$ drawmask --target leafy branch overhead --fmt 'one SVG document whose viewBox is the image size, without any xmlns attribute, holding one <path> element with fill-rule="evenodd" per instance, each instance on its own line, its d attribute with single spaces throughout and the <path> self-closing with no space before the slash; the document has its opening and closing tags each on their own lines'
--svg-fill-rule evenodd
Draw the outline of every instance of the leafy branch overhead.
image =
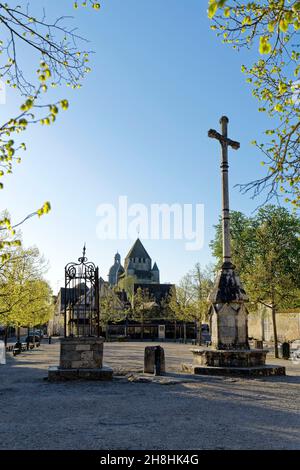
<svg viewBox="0 0 300 470">
<path fill-rule="evenodd" d="M 274 124 L 264 132 L 268 138 L 266 142 L 260 143 L 253 141 L 254 145 L 264 153 L 264 160 L 261 164 L 267 167 L 266 177 L 241 186 L 244 192 L 251 191 L 256 195 L 267 189 L 268 193 L 267 200 L 281 193 L 285 196 L 286 202 L 290 202 L 295 208 L 300 208 L 300 106 L 300 56 L 299 43 L 300 21 L 300 1 L 271 0 L 247 2 L 225 0 L 221 1 L 209 0 L 208 15 L 213 21 L 212 29 L 217 31 L 218 35 L 222 37 L 223 42 L 238 50 L 243 47 L 256 49 L 258 53 L 258 60 L 250 67 L 243 65 L 242 70 L 247 76 L 247 81 L 252 87 L 252 93 L 260 102 L 259 111 L 268 113 Z"/>
<path fill-rule="evenodd" d="M 21 62 L 20 48 L 22 47 L 22 56 L 27 48 L 30 53 L 35 53 L 44 61 L 44 65 L 37 72 L 42 83 L 51 77 L 51 86 L 55 87 L 63 83 L 75 88 L 80 87 L 80 83 L 84 76 L 91 69 L 87 66 L 90 50 L 81 49 L 81 44 L 88 42 L 77 33 L 77 28 L 67 25 L 71 17 L 62 16 L 53 21 L 48 21 L 44 9 L 40 17 L 35 17 L 30 13 L 29 4 L 26 9 L 20 6 L 12 7 L 7 4 L 0 3 L 0 22 L 7 37 L 0 42 L 0 53 L 6 55 L 6 63 L 0 67 L 0 75 L 11 87 L 16 88 L 25 95 L 34 94 L 36 88 L 32 81 L 32 77 L 28 77 Z M 89 2 L 95 9 L 99 4 L 95 2 Z"/>
<path fill-rule="evenodd" d="M 88 65 L 90 51 L 82 46 L 88 42 L 77 33 L 77 29 L 70 25 L 70 17 L 62 16 L 53 21 L 47 19 L 45 11 L 38 17 L 31 13 L 29 2 L 27 7 L 18 6 L 11 6 L 10 3 L 0 3 L 0 21 L 2 28 L 2 36 L 0 42 L 0 53 L 2 57 L 2 64 L 0 68 L 0 77 L 8 87 L 19 92 L 22 97 L 23 102 L 16 114 L 0 126 L 0 179 L 13 172 L 14 164 L 21 163 L 21 152 L 27 149 L 25 143 L 20 141 L 19 134 L 27 130 L 28 126 L 35 124 L 49 125 L 56 121 L 59 111 L 68 109 L 69 103 L 67 99 L 61 99 L 54 102 L 45 102 L 45 95 L 50 87 L 54 88 L 63 84 L 73 88 L 80 88 L 84 77 L 91 69 Z M 23 221 L 28 219 L 34 215 L 40 216 L 49 212 L 51 207 L 49 202 L 45 202 L 38 210 L 25 217 Z M 14 227 L 20 224 L 12 224 L 10 218 L 0 219 L 0 230 L 9 230 L 14 234 Z M 100 3 L 90 0 L 79 4 L 83 6 L 90 6 L 97 11 L 100 7 Z M 25 52 L 30 54 L 30 62 L 36 63 L 36 74 L 30 71 L 35 68 L 28 67 L 28 57 Z M 4 185 L 0 180 L 0 190 Z M 74 7 L 78 7 L 79 3 L 75 2 Z"/>
</svg>

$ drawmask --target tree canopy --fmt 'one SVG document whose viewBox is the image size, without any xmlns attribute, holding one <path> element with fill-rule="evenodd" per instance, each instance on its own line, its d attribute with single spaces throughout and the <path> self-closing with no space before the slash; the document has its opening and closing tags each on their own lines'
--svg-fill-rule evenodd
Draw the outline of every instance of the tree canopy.
<svg viewBox="0 0 300 470">
<path fill-rule="evenodd" d="M 266 305 L 275 304 L 277 308 L 292 307 L 300 304 L 300 220 L 284 208 L 268 205 L 259 210 L 255 216 L 247 217 L 239 212 L 231 212 L 231 234 L 232 260 L 241 277 L 247 293 L 251 301 L 257 303 L 262 303 Z M 211 243 L 212 253 L 217 258 L 219 267 L 222 260 L 222 234 L 220 221 L 216 228 L 215 238 Z"/>
<path fill-rule="evenodd" d="M 52 313 L 53 306 L 52 297 L 52 293 L 48 283 L 43 279 L 43 275 L 45 268 L 45 263 L 36 248 L 24 249 L 17 247 L 13 254 L 5 264 L 1 266 L 0 275 L 0 320 L 2 325 L 19 327 L 20 326 L 33 326 L 46 323 L 49 319 Z"/>
<path fill-rule="evenodd" d="M 211 267 L 202 268 L 198 262 L 183 278 L 182 278 L 177 286 L 173 288 L 169 302 L 169 306 L 173 313 L 174 319 L 185 322 L 196 321 L 200 322 L 206 320 L 208 309 L 208 296 L 213 284 L 213 275 Z"/>
</svg>

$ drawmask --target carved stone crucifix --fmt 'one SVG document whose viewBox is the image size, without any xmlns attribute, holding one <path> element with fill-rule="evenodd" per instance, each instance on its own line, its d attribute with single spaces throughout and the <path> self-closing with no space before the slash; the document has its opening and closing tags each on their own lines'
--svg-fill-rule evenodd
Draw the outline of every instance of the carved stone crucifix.
<svg viewBox="0 0 300 470">
<path fill-rule="evenodd" d="M 220 120 L 221 128 L 221 134 L 216 131 L 212 129 L 208 131 L 208 137 L 217 139 L 220 142 L 222 151 L 221 165 L 222 175 L 222 223 L 223 245 L 223 266 L 226 262 L 226 265 L 231 264 L 231 255 L 230 232 L 230 222 L 229 199 L 228 168 L 229 170 L 228 159 L 228 145 L 237 151 L 240 147 L 240 143 L 232 140 L 228 138 L 227 134 L 228 130 L 228 124 L 229 120 L 226 116 L 222 116 Z"/>
</svg>

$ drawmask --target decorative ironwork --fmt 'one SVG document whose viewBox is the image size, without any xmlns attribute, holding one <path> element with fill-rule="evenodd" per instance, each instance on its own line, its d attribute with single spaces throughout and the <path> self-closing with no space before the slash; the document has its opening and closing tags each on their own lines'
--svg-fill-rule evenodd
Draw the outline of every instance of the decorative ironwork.
<svg viewBox="0 0 300 470">
<path fill-rule="evenodd" d="M 65 337 L 74 336 L 100 336 L 99 299 L 99 270 L 93 262 L 89 262 L 86 256 L 86 247 L 84 244 L 82 257 L 78 258 L 78 263 L 74 262 L 68 263 L 65 267 L 64 313 L 64 333 Z"/>
</svg>

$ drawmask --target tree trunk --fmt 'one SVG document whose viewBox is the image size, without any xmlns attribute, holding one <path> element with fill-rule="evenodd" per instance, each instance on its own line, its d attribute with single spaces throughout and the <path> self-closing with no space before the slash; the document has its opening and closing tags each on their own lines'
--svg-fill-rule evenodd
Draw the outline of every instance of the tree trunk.
<svg viewBox="0 0 300 470">
<path fill-rule="evenodd" d="M 141 340 L 145 339 L 144 338 L 144 315 L 142 312 L 141 325 Z"/>
<path fill-rule="evenodd" d="M 33 344 L 34 350 L 36 346 L 35 335 L 35 327 L 33 327 Z"/>
<path fill-rule="evenodd" d="M 184 343 L 186 343 L 186 338 L 187 340 L 186 335 L 186 323 L 184 322 L 183 328 L 184 334 L 183 332 L 184 338 Z"/>
<path fill-rule="evenodd" d="M 202 341 L 202 323 L 200 320 L 197 325 L 197 341 L 198 345 L 201 345 Z"/>
<path fill-rule="evenodd" d="M 10 327 L 6 326 L 5 329 L 5 334 L 4 339 L 5 347 L 7 346 L 8 340 L 8 328 Z"/>
<path fill-rule="evenodd" d="M 175 319 L 174 324 L 174 339 L 176 343 L 177 335 L 177 323 Z"/>
<path fill-rule="evenodd" d="M 273 330 L 274 342 L 275 358 L 279 358 L 278 343 L 277 333 L 276 316 L 276 310 L 274 305 L 272 302 L 272 308 L 271 306 L 272 312 L 272 316 Z"/>
</svg>

